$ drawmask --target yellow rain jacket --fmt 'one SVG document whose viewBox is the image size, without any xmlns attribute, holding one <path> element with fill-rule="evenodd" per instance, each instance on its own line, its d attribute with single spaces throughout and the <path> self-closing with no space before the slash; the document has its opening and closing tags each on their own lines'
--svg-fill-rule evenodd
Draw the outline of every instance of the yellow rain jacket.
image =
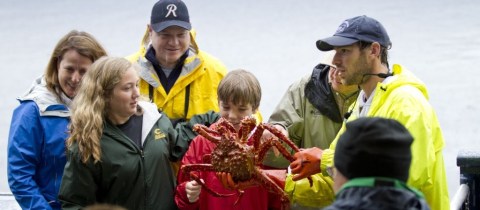
<svg viewBox="0 0 480 210">
<path fill-rule="evenodd" d="M 217 95 L 217 88 L 221 80 L 225 75 L 227 71 L 225 66 L 216 58 L 204 52 L 199 50 L 195 40 L 195 30 L 190 30 L 191 40 L 191 44 L 188 56 L 185 60 L 181 74 L 167 95 L 151 63 L 145 57 L 146 52 L 150 44 L 149 34 L 147 29 L 138 52 L 127 57 L 130 62 L 137 63 L 141 66 L 140 74 L 141 80 L 139 86 L 141 95 L 145 97 L 151 98 L 152 102 L 171 119 L 178 119 L 183 118 L 189 120 L 193 115 L 205 113 L 210 110 L 219 111 Z M 185 116 L 186 92 L 186 88 L 190 85 L 187 114 Z M 154 93 L 149 93 L 151 88 Z"/>
<path fill-rule="evenodd" d="M 410 72 L 398 65 L 393 65 L 394 78 L 386 84 L 382 83 L 377 84 L 372 103 L 368 111 L 367 116 L 372 117 L 383 117 L 397 120 L 407 128 L 414 138 L 414 141 L 411 147 L 412 155 L 409 178 L 407 184 L 420 190 L 424 195 L 431 209 L 440 210 L 448 210 L 450 206 L 445 169 L 442 151 L 445 144 L 442 132 L 436 115 L 428 100 L 428 94 L 425 85 Z M 326 171 L 326 167 L 333 165 L 333 157 L 338 137 L 346 130 L 344 125 L 328 149 L 323 152 L 321 164 L 322 173 Z M 353 109 L 353 113 L 349 120 L 349 122 L 359 117 L 359 108 L 358 103 Z"/>
<path fill-rule="evenodd" d="M 286 178 L 285 185 L 284 189 L 289 197 L 291 204 L 295 203 L 299 205 L 304 208 L 314 209 L 318 209 L 323 208 L 332 204 L 334 200 L 333 181 L 331 177 L 320 173 L 312 176 L 313 186 L 312 184 L 311 188 L 308 179 L 302 179 L 298 181 L 292 181 L 293 174 L 288 174 Z"/>
</svg>

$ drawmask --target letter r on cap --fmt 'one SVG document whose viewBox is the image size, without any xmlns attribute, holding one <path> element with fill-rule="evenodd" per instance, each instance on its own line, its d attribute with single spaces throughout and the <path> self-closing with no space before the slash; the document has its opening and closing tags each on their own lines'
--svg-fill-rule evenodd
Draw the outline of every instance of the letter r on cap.
<svg viewBox="0 0 480 210">
<path fill-rule="evenodd" d="M 175 10 L 176 12 L 177 8 L 175 4 L 168 4 L 166 8 L 168 11 L 165 17 L 167 17 L 171 14 L 173 14 L 174 17 L 177 17 Z"/>
</svg>

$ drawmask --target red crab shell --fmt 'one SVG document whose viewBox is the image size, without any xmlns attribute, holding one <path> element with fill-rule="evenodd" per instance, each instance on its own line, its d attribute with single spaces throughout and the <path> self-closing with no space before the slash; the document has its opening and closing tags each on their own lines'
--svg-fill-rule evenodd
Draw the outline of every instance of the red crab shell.
<svg viewBox="0 0 480 210">
<path fill-rule="evenodd" d="M 264 158 L 268 150 L 272 147 L 276 147 L 285 158 L 292 162 L 294 159 L 290 152 L 282 145 L 281 141 L 293 149 L 294 152 L 298 152 L 299 148 L 290 140 L 278 130 L 268 123 L 260 123 L 257 127 L 255 118 L 247 117 L 241 120 L 241 125 L 238 131 L 225 119 L 221 118 L 213 130 L 203 125 L 198 124 L 193 127 L 195 131 L 216 145 L 211 155 L 204 157 L 205 162 L 211 162 L 211 164 L 188 164 L 181 167 L 180 174 L 188 175 L 202 185 L 203 189 L 216 196 L 230 196 L 235 194 L 220 194 L 207 187 L 193 171 L 202 171 L 225 172 L 230 173 L 234 182 L 247 182 L 262 186 L 280 196 L 283 203 L 284 208 L 288 208 L 289 202 L 288 197 L 281 187 L 273 180 L 267 176 L 261 167 Z M 276 138 L 271 138 L 261 143 L 262 134 L 265 129 L 271 132 Z M 243 192 L 243 189 L 239 189 L 239 200 Z M 247 184 L 243 186 L 251 187 L 252 185 Z"/>
<path fill-rule="evenodd" d="M 227 172 L 231 174 L 234 181 L 246 181 L 252 178 L 252 177 L 255 172 L 255 155 L 252 150 L 253 150 L 253 146 L 244 145 L 232 140 L 222 139 L 217 145 L 216 149 L 212 152 L 211 157 L 211 163 L 215 171 L 222 172 Z"/>
</svg>

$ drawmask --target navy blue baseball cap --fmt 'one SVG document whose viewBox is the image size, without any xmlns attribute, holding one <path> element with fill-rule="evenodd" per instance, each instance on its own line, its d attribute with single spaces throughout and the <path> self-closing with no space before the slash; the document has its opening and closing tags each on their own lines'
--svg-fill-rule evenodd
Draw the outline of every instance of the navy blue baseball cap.
<svg viewBox="0 0 480 210">
<path fill-rule="evenodd" d="M 392 44 L 388 35 L 385 29 L 380 22 L 370 17 L 363 15 L 348 19 L 341 23 L 334 35 L 325 39 L 321 39 L 316 42 L 317 48 L 322 51 L 328 51 L 333 50 L 334 47 L 347 46 L 359 41 L 363 41 L 371 43 L 378 42 L 382 46 L 388 49 L 391 48 Z"/>
<path fill-rule="evenodd" d="M 183 28 L 187 30 L 191 30 L 191 23 L 190 25 L 189 15 L 187 7 L 183 1 L 177 0 L 160 0 L 153 6 L 151 16 L 151 20 L 150 24 L 153 30 L 157 32 L 162 31 L 168 27 L 173 26 L 178 26 Z"/>
</svg>

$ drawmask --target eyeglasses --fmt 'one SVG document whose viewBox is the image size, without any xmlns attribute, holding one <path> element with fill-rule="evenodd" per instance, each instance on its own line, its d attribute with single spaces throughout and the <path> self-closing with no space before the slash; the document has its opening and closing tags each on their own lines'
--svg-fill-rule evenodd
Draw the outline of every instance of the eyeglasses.
<svg viewBox="0 0 480 210">
<path fill-rule="evenodd" d="M 333 178 L 335 176 L 336 172 L 336 168 L 334 166 L 330 166 L 326 168 L 326 171 L 329 176 Z"/>
</svg>

